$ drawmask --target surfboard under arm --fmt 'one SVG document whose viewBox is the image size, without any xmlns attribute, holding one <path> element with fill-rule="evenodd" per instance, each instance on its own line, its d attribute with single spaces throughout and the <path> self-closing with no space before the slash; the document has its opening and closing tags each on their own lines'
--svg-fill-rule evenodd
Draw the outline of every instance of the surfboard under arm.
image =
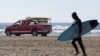
<svg viewBox="0 0 100 56">
<path fill-rule="evenodd" d="M 73 26 L 71 26 L 58 36 L 58 40 L 60 41 L 64 41 L 71 40 L 78 37 L 78 33 L 75 31 L 78 31 L 77 27 L 79 26 L 77 24 Z M 80 35 L 83 35 L 89 32 L 97 26 L 98 24 L 97 20 L 87 20 L 89 21 L 82 22 L 82 34 Z"/>
</svg>

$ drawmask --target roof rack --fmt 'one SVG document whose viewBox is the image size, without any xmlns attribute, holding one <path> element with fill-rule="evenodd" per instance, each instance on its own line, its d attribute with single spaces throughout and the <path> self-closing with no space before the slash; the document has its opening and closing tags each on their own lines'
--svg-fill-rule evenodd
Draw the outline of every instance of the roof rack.
<svg viewBox="0 0 100 56">
<path fill-rule="evenodd" d="M 50 20 L 50 18 L 44 17 L 26 17 L 27 20 L 40 20 L 38 21 L 42 20 L 40 21 L 44 20 L 42 21 L 46 20 Z"/>
</svg>

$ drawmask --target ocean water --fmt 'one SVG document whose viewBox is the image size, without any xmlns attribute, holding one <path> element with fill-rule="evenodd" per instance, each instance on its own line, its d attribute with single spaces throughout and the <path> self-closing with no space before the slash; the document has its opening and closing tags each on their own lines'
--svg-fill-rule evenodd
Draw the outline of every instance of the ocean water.
<svg viewBox="0 0 100 56">
<path fill-rule="evenodd" d="M 51 35 L 58 36 L 64 31 L 72 25 L 71 23 L 53 23 L 52 25 L 53 27 L 52 29 L 53 33 L 52 31 Z M 100 36 L 100 23 L 97 27 L 86 34 L 83 36 Z"/>
<path fill-rule="evenodd" d="M 71 23 L 53 23 L 51 24 L 52 26 L 52 33 L 48 34 L 50 36 L 58 36 L 65 30 L 71 26 Z M 93 35 L 97 36 L 100 36 L 100 23 L 97 27 L 88 33 L 83 36 L 95 36 Z M 11 25 L 13 23 L 0 23 L 0 35 L 5 35 L 4 30 L 5 32 L 5 28 L 7 25 Z"/>
</svg>

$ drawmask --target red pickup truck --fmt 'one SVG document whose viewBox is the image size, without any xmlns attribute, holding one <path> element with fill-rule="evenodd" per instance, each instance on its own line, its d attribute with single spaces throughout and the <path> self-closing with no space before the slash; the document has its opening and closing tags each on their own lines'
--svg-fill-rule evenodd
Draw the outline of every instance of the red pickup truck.
<svg viewBox="0 0 100 56">
<path fill-rule="evenodd" d="M 13 34 L 17 35 L 15 36 L 20 36 L 22 34 L 32 34 L 32 36 L 38 36 L 38 34 L 41 34 L 43 36 L 47 36 L 48 33 L 52 32 L 52 26 L 49 22 L 48 24 L 48 20 L 51 18 L 45 18 L 41 17 L 43 18 L 39 17 L 29 18 L 31 17 L 24 19 L 25 20 L 20 20 L 13 24 L 14 25 L 6 26 L 5 31 L 6 36 L 11 36 Z"/>
</svg>

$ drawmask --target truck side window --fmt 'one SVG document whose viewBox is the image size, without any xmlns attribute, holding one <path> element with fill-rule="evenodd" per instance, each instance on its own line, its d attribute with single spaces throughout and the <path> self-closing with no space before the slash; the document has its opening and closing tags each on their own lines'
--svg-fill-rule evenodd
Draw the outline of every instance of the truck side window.
<svg viewBox="0 0 100 56">
<path fill-rule="evenodd" d="M 37 23 L 33 21 L 29 23 L 31 24 L 29 25 L 33 25 Z"/>
<path fill-rule="evenodd" d="M 20 25 L 20 21 L 19 21 L 14 24 L 16 26 Z"/>
<path fill-rule="evenodd" d="M 22 22 L 22 25 L 25 25 L 25 22 Z"/>
</svg>

